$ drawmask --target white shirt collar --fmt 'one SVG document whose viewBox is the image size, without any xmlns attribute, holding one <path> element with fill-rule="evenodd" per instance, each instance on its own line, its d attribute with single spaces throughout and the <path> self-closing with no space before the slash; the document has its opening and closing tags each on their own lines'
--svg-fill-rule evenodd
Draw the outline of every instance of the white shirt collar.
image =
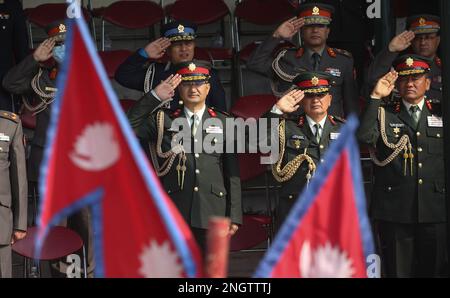
<svg viewBox="0 0 450 298">
<path fill-rule="evenodd" d="M 406 110 L 407 110 L 409 114 L 410 112 L 410 107 L 414 105 L 408 102 L 403 99 L 402 98 L 403 103 L 406 108 Z M 416 105 L 418 106 L 420 111 L 424 110 L 423 109 L 424 104 L 425 102 L 425 100 L 424 98 Z"/>
<path fill-rule="evenodd" d="M 306 114 L 306 118 L 312 132 L 315 133 L 315 129 L 314 125 L 319 124 L 322 130 L 324 129 L 325 123 L 327 118 L 327 114 L 319 123 L 317 123 L 311 118 L 307 115 Z"/>
<path fill-rule="evenodd" d="M 195 113 L 197 116 L 197 121 L 199 121 L 201 120 L 206 109 L 206 105 L 204 105 L 200 110 Z M 186 116 L 187 119 L 190 120 L 194 113 L 191 111 L 185 106 L 184 108 L 184 112 Z M 190 125 L 190 121 L 188 121 L 189 123 Z"/>
</svg>

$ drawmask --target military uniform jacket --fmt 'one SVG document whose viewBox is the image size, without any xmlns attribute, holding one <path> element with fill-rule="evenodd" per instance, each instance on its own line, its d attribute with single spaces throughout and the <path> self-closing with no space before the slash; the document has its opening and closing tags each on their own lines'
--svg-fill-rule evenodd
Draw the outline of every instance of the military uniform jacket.
<svg viewBox="0 0 450 298">
<path fill-rule="evenodd" d="M 22 10 L 21 3 L 17 0 L 5 0 L 0 2 L 0 39 L 1 43 L 0 52 L 0 80 L 2 79 L 4 74 L 17 62 L 23 59 L 28 54 L 28 46 L 27 33 L 26 20 Z"/>
<path fill-rule="evenodd" d="M 337 139 L 343 120 L 337 117 L 328 115 L 322 130 L 322 136 L 318 144 L 304 114 L 293 117 L 291 116 L 286 119 L 285 130 L 285 151 L 282 163 L 282 167 L 299 155 L 305 153 L 312 158 L 316 166 L 323 162 L 324 155 L 333 140 Z M 285 198 L 290 199 L 297 199 L 298 195 L 303 189 L 307 182 L 306 176 L 308 172 L 308 162 L 304 161 L 298 170 L 290 180 L 283 182 L 279 194 L 281 199 Z M 269 112 L 263 117 L 271 118 L 276 117 L 280 117 L 280 115 Z"/>
<path fill-rule="evenodd" d="M 345 114 L 358 111 L 358 101 L 357 88 L 353 73 L 353 59 L 349 53 L 343 50 L 326 47 L 324 50 L 320 61 L 319 70 L 330 73 L 335 79 L 332 87 L 330 93 L 333 97 L 328 113 L 342 117 Z M 280 39 L 269 37 L 254 52 L 247 63 L 247 67 L 251 70 L 267 75 L 272 78 L 277 89 L 281 93 L 283 93 L 293 86 L 292 81 L 287 81 L 279 77 L 273 69 L 272 64 L 273 60 L 272 53 L 279 44 Z M 313 71 L 313 65 L 312 58 L 307 55 L 304 48 L 298 49 L 287 49 L 285 54 L 279 61 L 280 68 L 286 73 L 291 76 L 295 76 L 304 71 Z M 282 55 L 282 51 L 277 55 Z"/>
<path fill-rule="evenodd" d="M 369 90 L 372 90 L 375 85 L 380 78 L 390 71 L 393 63 L 397 58 L 401 54 L 396 52 L 390 52 L 387 47 L 375 57 L 375 59 L 371 65 L 370 65 L 368 74 L 369 86 Z M 431 69 L 429 74 L 431 81 L 430 90 L 426 92 L 427 98 L 437 102 L 440 102 L 442 98 L 442 88 L 441 63 L 441 59 L 436 56 L 430 66 Z"/>
<path fill-rule="evenodd" d="M 172 63 L 161 63 L 149 60 L 136 52 L 128 58 L 120 65 L 115 74 L 115 80 L 125 87 L 143 92 L 146 73 L 151 64 L 154 64 L 155 68 L 155 73 L 152 86 L 154 88 L 162 81 L 171 75 L 175 73 Z M 216 71 L 211 69 L 210 85 L 211 84 L 210 92 L 206 100 L 206 104 L 223 111 L 227 111 L 225 92 Z M 174 111 L 181 106 L 179 104 L 180 99 L 177 90 L 174 99 L 169 106 Z"/>
<path fill-rule="evenodd" d="M 19 230 L 26 231 L 27 225 L 27 190 L 26 169 L 22 127 L 18 116 L 9 112 L 4 111 L 0 111 L 0 245 L 9 245 L 10 243 L 13 230 Z"/>
<path fill-rule="evenodd" d="M 394 105 L 385 107 L 386 113 L 385 121 L 387 138 L 390 143 L 397 143 L 400 137 L 405 134 L 409 136 L 412 145 L 414 157 L 413 164 L 413 176 L 410 175 L 410 160 L 407 161 L 407 172 L 404 176 L 404 165 L 403 152 L 385 167 L 375 166 L 375 181 L 370 209 L 371 215 L 375 219 L 399 223 L 437 223 L 446 221 L 446 211 L 444 180 L 443 138 L 443 131 L 442 124 L 430 117 L 437 114 L 437 106 L 425 103 L 423 107 L 417 131 L 413 128 L 412 119 L 403 103 L 401 102 Z M 394 151 L 385 145 L 381 139 L 377 117 L 378 107 L 382 106 L 382 100 L 371 99 L 362 120 L 358 135 L 359 141 L 376 147 L 378 160 L 383 160 Z"/>
<path fill-rule="evenodd" d="M 22 95 L 28 98 L 35 98 L 38 102 L 41 99 L 36 95 L 31 86 L 31 82 L 34 76 L 38 73 L 39 69 L 43 70 L 39 83 L 42 89 L 46 87 L 55 88 L 56 81 L 51 72 L 56 69 L 48 66 L 44 66 L 35 61 L 31 54 L 9 71 L 4 78 L 3 83 L 4 88 L 13 94 Z M 36 115 L 36 124 L 35 133 L 32 142 L 32 146 L 29 164 L 28 173 L 30 181 L 36 182 L 39 176 L 39 168 L 43 155 L 43 149 L 45 145 L 47 130 L 50 118 L 51 110 L 51 104 L 44 110 Z"/>
<path fill-rule="evenodd" d="M 230 218 L 233 223 L 242 224 L 241 188 L 238 162 L 235 154 L 221 153 L 202 153 L 187 153 L 186 170 L 183 190 L 178 183 L 178 174 L 176 168 L 178 156 L 168 174 L 160 178 L 165 189 L 188 224 L 192 227 L 207 229 L 208 221 L 211 216 L 225 216 Z M 142 144 L 156 143 L 157 135 L 156 115 L 159 109 L 154 109 L 162 103 L 148 92 L 127 114 L 130 122 Z M 182 109 L 173 112 L 168 109 L 163 109 L 164 115 L 164 124 L 162 146 L 162 152 L 170 151 L 172 138 L 178 133 L 179 127 L 172 128 L 172 121 L 179 118 L 187 126 L 187 120 Z M 223 148 L 225 153 L 226 141 L 225 120 L 227 115 L 207 107 L 201 120 L 202 124 L 210 118 L 218 118 L 223 124 L 223 133 L 208 133 L 210 140 Z M 195 137 L 200 143 L 206 138 L 208 127 L 199 124 Z M 165 160 L 159 159 L 160 165 Z M 216 140 L 211 140 L 212 136 Z"/>
</svg>

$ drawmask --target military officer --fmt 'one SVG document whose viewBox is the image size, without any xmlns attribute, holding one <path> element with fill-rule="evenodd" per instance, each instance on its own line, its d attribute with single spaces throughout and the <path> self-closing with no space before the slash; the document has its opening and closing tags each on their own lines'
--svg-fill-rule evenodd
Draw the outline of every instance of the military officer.
<svg viewBox="0 0 450 298">
<path fill-rule="evenodd" d="M 327 114 L 333 97 L 330 93 L 331 84 L 333 79 L 331 75 L 323 72 L 303 72 L 294 79 L 296 89 L 283 96 L 265 116 L 269 118 L 276 117 L 282 117 L 278 128 L 279 132 L 280 153 L 278 161 L 272 166 L 272 172 L 275 179 L 282 184 L 277 211 L 277 225 L 280 227 L 300 193 L 313 177 L 316 168 L 323 160 L 324 154 L 332 141 L 338 137 L 340 128 L 344 120 L 338 117 Z M 304 112 L 299 115 L 293 115 L 301 106 Z"/>
<path fill-rule="evenodd" d="M 15 114 L 5 111 L 0 111 L 0 277 L 11 277 L 12 266 L 11 255 L 11 244 L 25 237 L 27 228 L 27 187 L 24 142 L 24 140 L 20 118 Z"/>
<path fill-rule="evenodd" d="M 242 222 L 241 190 L 238 164 L 236 154 L 226 152 L 226 144 L 235 140 L 228 140 L 225 125 L 228 115 L 222 112 L 207 106 L 205 102 L 210 88 L 210 63 L 202 61 L 192 61 L 178 64 L 176 76 L 171 76 L 142 98 L 128 113 L 129 119 L 142 143 L 150 144 L 150 153 L 153 165 L 165 189 L 192 230 L 195 237 L 200 245 L 204 250 L 206 243 L 206 231 L 210 216 L 226 216 L 231 219 L 230 234 L 234 234 Z M 184 102 L 184 106 L 174 111 L 164 107 L 165 103 L 174 95 L 177 85 L 180 96 Z M 219 150 L 211 150 L 211 145 Z"/>
<path fill-rule="evenodd" d="M 148 92 L 154 88 L 162 81 L 170 75 L 175 73 L 174 65 L 182 62 L 191 61 L 194 57 L 197 25 L 186 21 L 174 21 L 164 25 L 161 31 L 162 37 L 148 44 L 145 48 L 141 48 L 121 64 L 117 70 L 115 76 L 115 80 L 125 87 L 141 91 Z M 211 70 L 211 77 L 210 82 L 211 90 L 207 98 L 206 103 L 211 106 L 223 111 L 227 111 L 227 105 L 225 96 L 225 92 L 216 71 Z M 170 104 L 171 110 L 175 110 L 184 103 L 177 92 L 173 100 Z M 158 62 L 167 51 L 169 62 L 165 63 Z"/>
<path fill-rule="evenodd" d="M 26 19 L 23 12 L 22 6 L 19 0 L 0 0 L 0 39 L 1 43 L 0 52 L 0 82 L 1 82 L 5 73 L 16 63 L 22 60 L 28 53 L 28 47 Z M 0 110 L 14 111 L 10 94 L 0 86 Z"/>
<path fill-rule="evenodd" d="M 429 58 L 432 61 L 430 65 L 431 69 L 428 75 L 431 81 L 431 87 L 426 93 L 428 100 L 440 102 L 442 95 L 441 59 L 438 57 L 437 53 L 440 42 L 440 18 L 432 15 L 416 15 L 408 18 L 407 23 L 408 32 L 407 30 L 394 37 L 386 48 L 379 53 L 369 68 L 369 72 L 368 76 L 369 82 L 369 89 L 373 88 L 378 79 L 386 74 L 390 69 L 395 59 L 406 52 L 408 52 Z"/>
<path fill-rule="evenodd" d="M 280 25 L 272 35 L 262 43 L 252 55 L 247 63 L 249 69 L 268 75 L 273 78 L 273 93 L 280 97 L 291 88 L 293 79 L 300 73 L 306 71 L 323 71 L 332 75 L 334 83 L 330 91 L 333 98 L 330 109 L 330 113 L 341 116 L 357 110 L 358 102 L 357 89 L 353 73 L 353 59 L 350 53 L 344 50 L 328 47 L 326 43 L 330 31 L 329 26 L 332 19 L 333 7 L 329 5 L 316 3 L 309 3 L 298 6 L 297 17 L 289 20 Z M 297 49 L 283 49 L 273 60 L 271 55 L 282 39 L 291 39 L 300 30 L 304 46 Z"/>
<path fill-rule="evenodd" d="M 10 70 L 5 76 L 3 80 L 3 84 L 4 88 L 13 94 L 22 95 L 24 104 L 27 108 L 36 115 L 36 126 L 31 144 L 31 150 L 28 162 L 28 178 L 31 188 L 37 189 L 40 167 L 43 156 L 44 149 L 51 112 L 52 104 L 55 98 L 56 90 L 56 80 L 60 64 L 64 61 L 65 49 L 64 39 L 65 41 L 66 27 L 63 21 L 57 21 L 49 25 L 46 29 L 48 37 L 34 52 Z M 67 222 L 67 226 L 72 228 L 80 234 L 88 250 L 88 275 L 93 276 L 94 263 L 92 239 L 93 235 L 92 228 L 90 222 L 91 215 L 90 210 L 86 208 L 68 218 Z"/>
<path fill-rule="evenodd" d="M 375 180 L 370 209 L 371 218 L 375 221 L 381 245 L 380 250 L 385 272 L 388 277 L 428 277 L 441 276 L 445 273 L 448 261 L 447 256 L 446 227 L 447 223 L 444 181 L 443 134 L 443 124 L 439 105 L 428 100 L 425 95 L 431 86 L 430 71 L 430 60 L 425 57 L 410 54 L 399 57 L 394 63 L 395 71 L 389 72 L 380 79 L 373 90 L 358 133 L 358 137 L 360 141 L 376 148 L 376 153 L 372 150 L 371 155 L 375 165 Z M 398 90 L 401 98 L 392 105 L 382 100 L 389 96 L 395 86 Z"/>
</svg>

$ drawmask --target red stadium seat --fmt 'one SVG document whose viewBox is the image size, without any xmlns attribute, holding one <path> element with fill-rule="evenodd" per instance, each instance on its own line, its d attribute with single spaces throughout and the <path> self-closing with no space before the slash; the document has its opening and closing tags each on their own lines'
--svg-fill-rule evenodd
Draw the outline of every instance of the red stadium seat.
<svg viewBox="0 0 450 298">
<path fill-rule="evenodd" d="M 69 255 L 76 252 L 81 249 L 83 249 L 83 267 L 86 268 L 86 254 L 83 241 L 77 233 L 70 229 L 59 226 L 51 228 L 43 244 L 40 255 L 38 260 L 55 260 Z M 27 274 L 28 260 L 31 259 L 35 260 L 36 254 L 36 248 L 35 241 L 37 234 L 37 227 L 31 227 L 27 229 L 27 234 L 25 238 L 12 244 L 12 250 L 18 254 L 25 257 L 24 277 L 28 277 Z M 85 278 L 86 276 L 86 269 L 85 271 Z"/>
<path fill-rule="evenodd" d="M 105 50 L 105 21 L 122 28 L 131 29 L 136 29 L 149 28 L 162 21 L 164 17 L 164 13 L 161 7 L 157 4 L 151 1 L 117 1 L 101 10 L 96 11 L 96 14 L 102 18 L 102 50 Z"/>
<path fill-rule="evenodd" d="M 228 7 L 223 0 L 178 0 L 174 3 L 169 5 L 165 8 L 167 14 L 171 19 L 178 20 L 185 20 L 190 21 L 200 26 L 207 25 L 218 21 L 222 21 L 226 16 L 230 16 L 230 26 L 232 26 L 231 14 Z M 231 48 L 213 48 L 205 47 L 204 49 L 210 58 L 211 62 L 218 61 L 231 60 L 233 56 L 233 52 Z M 222 22 L 222 36 L 224 36 L 224 25 Z M 196 56 L 196 58 L 203 58 L 200 56 Z M 233 44 L 233 40 L 231 40 L 232 46 Z"/>
<path fill-rule="evenodd" d="M 240 117 L 245 119 L 250 118 L 255 118 L 255 119 L 259 118 L 266 112 L 276 103 L 277 99 L 274 95 L 270 94 L 263 94 L 259 95 L 252 95 L 241 97 L 238 99 L 231 109 L 231 113 L 236 117 Z"/>
<path fill-rule="evenodd" d="M 119 66 L 132 54 L 132 52 L 128 50 L 116 50 L 112 51 L 100 51 L 98 52 L 101 59 L 105 68 L 109 78 L 113 79 L 116 71 Z"/>
<path fill-rule="evenodd" d="M 237 62 L 239 89 L 239 95 L 243 96 L 243 78 L 241 62 L 246 62 L 252 53 L 258 46 L 258 42 L 253 42 L 244 47 L 241 46 L 241 35 L 262 35 L 266 36 L 272 32 L 272 28 L 268 31 L 247 32 L 242 29 L 242 22 L 246 22 L 254 25 L 263 26 L 270 26 L 277 25 L 286 20 L 294 16 L 294 6 L 287 0 L 242 0 L 236 6 L 234 15 L 235 31 L 235 39 L 236 49 L 238 57 Z M 273 52 L 277 52 L 282 48 L 291 46 L 292 44 L 288 42 L 284 42 Z"/>
</svg>

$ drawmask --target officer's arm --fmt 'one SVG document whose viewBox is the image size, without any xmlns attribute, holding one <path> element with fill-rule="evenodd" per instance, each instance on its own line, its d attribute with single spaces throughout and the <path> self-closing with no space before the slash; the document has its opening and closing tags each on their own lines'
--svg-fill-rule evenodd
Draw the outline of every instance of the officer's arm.
<svg viewBox="0 0 450 298">
<path fill-rule="evenodd" d="M 280 38 L 276 38 L 271 35 L 261 44 L 258 47 L 250 57 L 246 65 L 248 69 L 265 75 L 270 75 L 272 72 L 272 65 L 273 59 L 272 54 L 273 52 L 279 44 L 281 40 Z"/>
<path fill-rule="evenodd" d="M 26 231 L 27 227 L 27 208 L 28 204 L 27 199 L 27 182 L 26 167 L 24 143 L 23 136 L 22 125 L 20 121 L 19 121 L 11 144 L 10 165 L 11 189 L 12 198 L 13 226 L 14 230 Z"/>
<path fill-rule="evenodd" d="M 378 80 L 388 72 L 389 72 L 394 61 L 398 57 L 399 53 L 395 52 L 390 52 L 387 46 L 386 48 L 381 51 L 381 52 L 377 54 L 374 60 L 369 67 L 368 72 L 368 78 L 369 90 L 371 90 L 376 84 Z"/>
<path fill-rule="evenodd" d="M 144 87 L 145 75 L 148 69 L 145 65 L 149 58 L 144 57 L 139 50 L 125 60 L 117 69 L 114 77 L 117 82 L 125 87 L 141 91 L 144 91 Z"/>
<path fill-rule="evenodd" d="M 14 55 L 17 62 L 22 60 L 27 56 L 29 48 L 28 42 L 28 38 L 26 22 L 26 18 L 23 12 L 22 4 L 18 1 L 10 2 L 10 3 L 15 5 L 13 20 L 13 27 L 14 35 L 13 33 L 14 42 L 13 40 L 14 51 Z"/>
<path fill-rule="evenodd" d="M 25 59 L 8 71 L 3 79 L 3 87 L 10 93 L 19 95 L 23 95 L 28 93 L 32 91 L 31 82 L 34 76 L 38 73 L 40 65 L 33 57 L 33 55 L 28 55 Z"/>
<path fill-rule="evenodd" d="M 353 58 L 350 58 L 347 64 L 343 74 L 343 102 L 345 115 L 350 115 L 348 114 L 354 113 L 359 114 L 358 99 L 358 90 L 357 83 L 355 79 L 353 74 L 354 64 Z"/>
<path fill-rule="evenodd" d="M 152 90 L 152 91 L 145 94 L 143 96 L 140 100 L 138 100 L 136 104 L 130 108 L 127 114 L 128 119 L 132 128 L 135 129 L 141 125 L 151 114 L 156 112 L 157 108 L 161 105 L 161 101 L 156 97 L 156 93 Z"/>
<path fill-rule="evenodd" d="M 233 153 L 226 153 L 222 155 L 223 157 L 223 162 L 224 180 L 225 186 L 227 190 L 227 215 L 230 219 L 232 223 L 238 224 L 242 224 L 242 214 L 243 212 L 241 194 L 241 187 L 239 167 L 237 155 Z"/>
<path fill-rule="evenodd" d="M 357 137 L 360 142 L 374 146 L 375 146 L 378 139 L 380 135 L 378 127 L 378 109 L 381 105 L 382 100 L 378 99 L 370 98 L 367 105 L 366 109 L 362 116 L 360 126 L 357 132 Z"/>
<path fill-rule="evenodd" d="M 207 104 L 216 108 L 221 111 L 228 111 L 226 100 L 225 91 L 220 81 L 217 71 L 213 70 L 211 70 L 211 76 L 210 81 L 211 89 L 208 95 L 207 100 Z"/>
</svg>

